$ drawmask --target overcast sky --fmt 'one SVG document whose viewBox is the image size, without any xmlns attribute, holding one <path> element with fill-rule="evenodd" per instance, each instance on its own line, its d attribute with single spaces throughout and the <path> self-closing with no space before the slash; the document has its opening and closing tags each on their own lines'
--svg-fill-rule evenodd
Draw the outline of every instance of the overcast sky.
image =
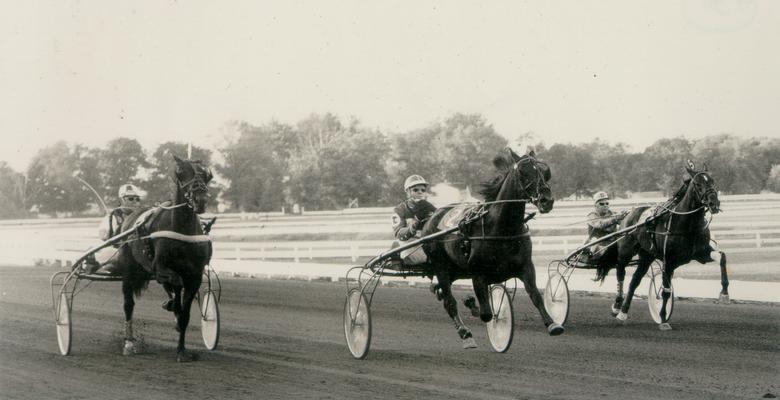
<svg viewBox="0 0 780 400">
<path fill-rule="evenodd" d="M 500 133 L 510 139 L 529 130 L 548 143 L 579 142 L 600 138 L 612 143 L 625 142 L 638 152 L 659 138 L 682 135 L 691 138 L 726 132 L 742 136 L 780 136 L 780 1 L 503 1 L 289 1 L 267 2 L 163 1 L 7 1 L 0 16 L 0 131 L 4 140 L 0 158 L 21 172 L 38 150 L 61 139 L 97 147 L 118 136 L 135 138 L 149 150 L 167 140 L 190 141 L 197 145 L 214 148 L 225 134 L 225 122 L 239 119 L 258 125 L 274 119 L 292 124 L 312 113 L 332 112 L 344 118 L 355 116 L 366 126 L 392 133 L 422 127 L 457 112 L 482 114 Z"/>
</svg>

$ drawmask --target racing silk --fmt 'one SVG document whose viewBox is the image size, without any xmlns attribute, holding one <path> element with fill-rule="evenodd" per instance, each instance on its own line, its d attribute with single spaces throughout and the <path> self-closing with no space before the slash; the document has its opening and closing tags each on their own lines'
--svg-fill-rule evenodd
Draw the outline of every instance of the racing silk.
<svg viewBox="0 0 780 400">
<path fill-rule="evenodd" d="M 416 223 L 430 217 L 437 208 L 425 199 L 418 202 L 408 199 L 395 207 L 394 214 L 392 218 L 394 237 L 401 241 L 406 241 L 415 236 L 419 236 L 418 231 L 421 226 L 415 228 Z"/>
<path fill-rule="evenodd" d="M 123 207 L 119 207 L 114 209 L 103 218 L 99 226 L 99 238 L 104 241 L 114 236 L 119 233 L 122 225 L 126 217 L 136 210 L 135 208 Z"/>
<path fill-rule="evenodd" d="M 595 211 L 590 212 L 587 217 L 588 221 L 588 234 L 589 240 L 605 236 L 606 235 L 615 232 L 621 217 L 620 215 L 616 215 L 610 210 L 602 215 Z"/>
</svg>

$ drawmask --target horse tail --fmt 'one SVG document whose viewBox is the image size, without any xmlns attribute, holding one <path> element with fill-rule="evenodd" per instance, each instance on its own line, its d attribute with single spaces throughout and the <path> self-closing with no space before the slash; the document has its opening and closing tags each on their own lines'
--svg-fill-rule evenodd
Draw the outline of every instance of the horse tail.
<svg viewBox="0 0 780 400">
<path fill-rule="evenodd" d="M 607 265 L 600 263 L 596 268 L 596 276 L 593 280 L 593 281 L 601 283 L 603 283 L 608 273 L 611 268 Z"/>
<path fill-rule="evenodd" d="M 136 297 L 140 297 L 141 294 L 148 288 L 149 282 L 148 280 L 144 280 L 144 281 L 141 285 L 134 287 L 133 292 Z"/>
</svg>

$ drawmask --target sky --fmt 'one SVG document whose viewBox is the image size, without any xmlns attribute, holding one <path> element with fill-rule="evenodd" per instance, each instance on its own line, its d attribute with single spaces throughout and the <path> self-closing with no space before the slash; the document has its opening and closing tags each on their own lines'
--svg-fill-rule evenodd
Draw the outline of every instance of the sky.
<svg viewBox="0 0 780 400">
<path fill-rule="evenodd" d="M 292 125 L 313 113 L 333 113 L 344 119 L 357 117 L 363 125 L 393 134 L 421 128 L 459 112 L 482 114 L 498 133 L 511 140 L 529 131 L 547 144 L 588 142 L 595 139 L 627 144 L 637 152 L 661 138 L 683 136 L 693 139 L 726 132 L 743 137 L 780 135 L 780 2 L 743 0 L 621 1 L 274 1 L 50 1 L 24 2 L 3 0 L 0 28 L 0 159 L 21 172 L 39 150 L 60 140 L 97 147 L 116 137 L 136 138 L 148 151 L 170 139 L 216 150 L 230 133 L 229 122 L 238 120 L 260 125 L 275 120 Z"/>
</svg>

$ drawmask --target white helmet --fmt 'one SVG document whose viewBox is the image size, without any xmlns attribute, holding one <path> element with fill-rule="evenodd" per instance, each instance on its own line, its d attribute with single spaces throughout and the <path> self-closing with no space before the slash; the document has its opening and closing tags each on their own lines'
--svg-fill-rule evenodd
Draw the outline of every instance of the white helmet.
<svg viewBox="0 0 780 400">
<path fill-rule="evenodd" d="M 405 180 L 404 185 L 404 191 L 406 191 L 412 187 L 419 185 L 425 185 L 426 187 L 430 185 L 429 184 L 424 178 L 419 175 L 411 175 Z"/>
<path fill-rule="evenodd" d="M 609 199 L 609 197 L 607 193 L 603 191 L 599 191 L 601 192 L 597 192 L 593 197 L 594 202 L 596 203 L 602 200 Z"/>
<path fill-rule="evenodd" d="M 118 193 L 118 198 L 123 198 L 127 196 L 136 196 L 140 197 L 140 193 L 141 193 L 140 189 L 134 185 L 127 183 L 129 184 L 124 184 L 120 186 Z"/>
</svg>

